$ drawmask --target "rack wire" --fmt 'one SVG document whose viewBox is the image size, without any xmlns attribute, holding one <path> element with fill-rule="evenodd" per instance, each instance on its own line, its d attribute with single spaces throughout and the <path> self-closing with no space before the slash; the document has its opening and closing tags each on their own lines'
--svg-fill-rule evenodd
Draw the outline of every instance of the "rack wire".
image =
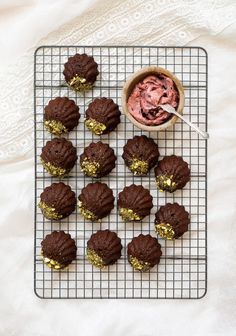
<svg viewBox="0 0 236 336">
<path fill-rule="evenodd" d="M 86 129 L 83 122 L 84 112 L 89 103 L 96 97 L 110 97 L 121 106 L 121 90 L 126 78 L 135 71 L 145 66 L 156 65 L 166 68 L 175 74 L 181 81 L 185 89 L 185 115 L 203 130 L 207 131 L 207 52 L 199 47 L 136 47 L 102 46 L 41 46 L 35 52 L 34 82 L 35 116 L 35 242 L 34 265 L 34 286 L 36 295 L 41 298 L 134 298 L 197 299 L 205 296 L 207 282 L 207 143 L 185 124 L 179 120 L 171 129 L 157 133 L 149 133 L 137 130 L 122 113 L 121 122 L 116 131 L 101 136 L 102 141 L 109 144 L 115 151 L 118 157 L 116 168 L 108 176 L 100 179 L 112 188 L 115 198 L 124 187 L 133 183 L 140 184 L 150 189 L 154 203 L 151 215 L 140 223 L 125 223 L 120 219 L 116 209 L 100 223 L 91 223 L 84 220 L 77 210 L 67 218 L 56 223 L 44 218 L 37 206 L 42 190 L 56 180 L 46 173 L 41 165 L 39 158 L 42 148 L 52 136 L 43 128 L 43 110 L 49 100 L 58 96 L 67 96 L 75 100 L 80 108 L 81 116 L 79 127 L 65 136 L 76 146 L 79 156 L 83 151 L 84 147 L 93 141 L 97 141 L 101 138 L 93 134 Z M 155 185 L 155 179 L 153 169 L 147 177 L 134 177 L 125 166 L 121 156 L 123 147 L 128 139 L 141 134 L 149 135 L 158 143 L 161 156 L 174 154 L 182 156 L 189 164 L 191 169 L 191 180 L 184 189 L 171 194 L 158 192 Z M 146 273 L 140 273 L 132 269 L 126 258 L 126 246 L 133 237 L 141 233 L 155 235 L 154 226 L 154 214 L 160 206 L 168 202 L 177 202 L 185 207 L 191 215 L 191 223 L 188 232 L 182 237 L 172 242 L 159 239 L 163 254 L 159 265 Z M 67 270 L 53 271 L 43 264 L 40 255 L 42 238 L 54 230 L 63 230 L 71 234 L 77 243 L 78 251 L 77 259 Z M 124 246 L 121 259 L 115 264 L 104 270 L 95 269 L 86 259 L 86 242 L 94 231 L 107 228 L 117 232 Z M 84 52 L 94 57 L 99 67 L 100 74 L 92 90 L 83 95 L 75 93 L 67 87 L 63 75 L 63 67 L 69 56 Z M 84 176 L 77 163 L 70 175 L 62 180 L 71 186 L 78 196 L 82 188 L 93 179 Z"/>
</svg>

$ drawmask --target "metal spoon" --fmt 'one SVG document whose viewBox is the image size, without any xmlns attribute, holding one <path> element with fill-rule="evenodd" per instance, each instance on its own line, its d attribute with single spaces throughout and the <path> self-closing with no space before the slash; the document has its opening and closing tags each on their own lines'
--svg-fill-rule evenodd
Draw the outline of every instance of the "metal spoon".
<svg viewBox="0 0 236 336">
<path fill-rule="evenodd" d="M 164 104 L 162 105 L 157 105 L 160 107 L 164 110 L 175 115 L 181 119 L 186 123 L 198 133 L 205 139 L 207 139 L 209 138 L 209 134 L 206 132 L 201 130 L 195 125 L 180 114 L 169 104 Z"/>
</svg>

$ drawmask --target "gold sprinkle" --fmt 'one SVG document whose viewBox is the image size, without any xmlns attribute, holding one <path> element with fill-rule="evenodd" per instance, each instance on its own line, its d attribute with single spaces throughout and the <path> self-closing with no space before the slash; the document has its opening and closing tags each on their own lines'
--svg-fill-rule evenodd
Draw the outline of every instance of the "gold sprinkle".
<svg viewBox="0 0 236 336">
<path fill-rule="evenodd" d="M 99 170 L 100 166 L 100 164 L 99 163 L 95 161 L 91 161 L 87 158 L 85 158 L 81 164 L 81 170 L 88 176 L 93 177 L 97 177 L 97 174 Z"/>
<path fill-rule="evenodd" d="M 65 265 L 59 263 L 55 260 L 48 258 L 43 255 L 43 251 L 41 249 L 41 256 L 45 264 L 50 268 L 58 270 L 59 269 L 65 268 Z"/>
<path fill-rule="evenodd" d="M 90 83 L 86 83 L 86 79 L 85 78 L 78 76 L 80 75 L 75 75 L 68 83 L 69 87 L 76 91 L 82 92 L 90 90 L 92 88 L 92 84 Z"/>
<path fill-rule="evenodd" d="M 160 190 L 161 191 L 168 190 L 166 191 L 172 192 L 176 190 L 178 185 L 176 182 L 172 181 L 173 177 L 173 175 L 168 175 L 164 174 L 166 175 L 160 175 L 156 177 L 156 182 L 157 186 Z"/>
<path fill-rule="evenodd" d="M 166 184 L 167 186 L 171 186 L 171 179 L 167 179 L 166 182 Z"/>
<path fill-rule="evenodd" d="M 47 219 L 52 220 L 50 219 L 56 220 L 61 219 L 63 216 L 57 213 L 55 209 L 55 208 L 49 206 L 44 202 L 40 201 L 38 205 L 39 208 L 41 209 L 43 214 Z"/>
<path fill-rule="evenodd" d="M 78 201 L 78 207 L 81 214 L 82 215 L 87 219 L 91 221 L 97 221 L 98 219 L 98 217 L 93 213 L 84 207 L 83 203 L 80 201 Z"/>
<path fill-rule="evenodd" d="M 95 251 L 91 249 L 87 249 L 87 257 L 91 264 L 98 268 L 102 269 L 106 266 L 103 261 L 103 260 Z"/>
<path fill-rule="evenodd" d="M 129 261 L 132 266 L 135 270 L 137 270 L 141 272 L 145 272 L 149 270 L 151 268 L 151 264 L 150 263 L 139 260 L 135 257 L 131 256 L 129 256 Z"/>
<path fill-rule="evenodd" d="M 97 135 L 99 135 L 103 134 L 106 129 L 106 125 L 105 125 L 102 123 L 97 122 L 95 119 L 86 119 L 85 122 L 86 127 L 92 132 Z"/>
<path fill-rule="evenodd" d="M 50 163 L 51 162 L 46 162 L 41 158 L 40 157 L 42 164 L 49 174 L 50 174 L 55 177 L 62 177 L 66 174 L 66 170 L 60 167 L 57 167 Z"/>
<path fill-rule="evenodd" d="M 142 217 L 136 214 L 132 209 L 124 208 L 120 208 L 119 211 L 119 213 L 123 220 L 130 221 L 138 221 L 142 219 Z"/>
<path fill-rule="evenodd" d="M 149 167 L 147 162 L 145 161 L 140 160 L 136 158 L 135 157 L 132 161 L 131 166 L 130 164 L 129 169 L 136 175 L 146 175 L 148 173 Z"/>
<path fill-rule="evenodd" d="M 155 230 L 160 236 L 161 237 L 168 240 L 174 240 L 174 237 L 175 233 L 172 226 L 170 224 L 166 223 L 155 224 Z"/>
<path fill-rule="evenodd" d="M 64 133 L 67 133 L 68 131 L 64 125 L 59 121 L 53 120 L 46 120 L 44 123 L 46 129 L 51 133 L 56 135 L 60 135 Z"/>
</svg>

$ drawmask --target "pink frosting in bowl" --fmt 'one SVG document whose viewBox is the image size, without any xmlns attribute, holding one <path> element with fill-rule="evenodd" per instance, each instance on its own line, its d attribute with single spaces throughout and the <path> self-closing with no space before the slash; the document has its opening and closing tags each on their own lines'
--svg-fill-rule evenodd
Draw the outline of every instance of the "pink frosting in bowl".
<svg viewBox="0 0 236 336">
<path fill-rule="evenodd" d="M 157 73 L 154 75 L 149 75 L 135 85 L 127 101 L 127 105 L 129 112 L 136 120 L 142 124 L 150 126 L 160 125 L 170 119 L 171 115 L 157 105 L 164 104 L 169 104 L 177 109 L 179 102 L 179 95 L 178 90 L 175 84 L 171 78 L 161 73 Z"/>
</svg>

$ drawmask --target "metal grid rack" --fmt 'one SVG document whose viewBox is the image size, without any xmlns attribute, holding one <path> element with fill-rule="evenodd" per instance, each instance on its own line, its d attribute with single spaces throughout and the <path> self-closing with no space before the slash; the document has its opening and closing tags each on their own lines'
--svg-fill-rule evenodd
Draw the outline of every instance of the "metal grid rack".
<svg viewBox="0 0 236 336">
<path fill-rule="evenodd" d="M 113 189 L 115 198 L 124 186 L 134 183 L 140 184 L 150 189 L 154 203 L 151 215 L 140 223 L 125 223 L 119 218 L 116 207 L 110 215 L 100 223 L 85 222 L 78 212 L 59 222 L 45 220 L 37 206 L 43 188 L 58 180 L 50 177 L 43 169 L 39 159 L 42 147 L 52 136 L 43 128 L 43 109 L 50 99 L 57 96 L 67 96 L 75 100 L 80 108 L 81 116 L 79 126 L 66 136 L 77 148 L 79 156 L 82 152 L 84 147 L 93 141 L 100 140 L 99 136 L 94 135 L 84 127 L 83 118 L 86 107 L 96 97 L 110 97 L 121 106 L 121 92 L 124 81 L 130 74 L 144 66 L 157 65 L 168 69 L 180 79 L 185 89 L 185 115 L 203 130 L 207 130 L 207 53 L 200 47 L 165 47 L 63 46 L 42 46 L 35 51 L 35 80 L 34 84 L 35 94 L 35 236 L 34 283 L 36 295 L 42 298 L 188 298 L 196 299 L 203 297 L 206 292 L 207 274 L 207 243 L 206 239 L 207 211 L 207 142 L 202 139 L 183 122 L 178 121 L 174 127 L 163 132 L 149 134 L 158 143 L 161 157 L 173 154 L 180 155 L 189 163 L 191 170 L 191 180 L 184 189 L 173 194 L 157 192 L 153 169 L 147 177 L 134 177 L 126 168 L 121 157 L 122 149 L 126 141 L 135 135 L 146 134 L 135 127 L 122 115 L 121 122 L 117 129 L 109 134 L 101 136 L 102 141 L 109 143 L 119 157 L 116 167 L 108 177 L 101 179 Z M 139 273 L 131 268 L 126 258 L 126 247 L 131 238 L 141 233 L 150 233 L 155 236 L 154 227 L 154 215 L 158 207 L 168 202 L 177 202 L 185 206 L 191 215 L 191 223 L 188 232 L 181 238 L 172 242 L 159 239 L 163 253 L 160 264 L 147 273 Z M 67 270 L 53 271 L 43 264 L 40 255 L 40 243 L 45 236 L 54 230 L 63 230 L 70 233 L 77 243 L 78 251 L 77 259 Z M 124 246 L 122 258 L 114 265 L 100 271 L 89 264 L 85 257 L 86 243 L 92 233 L 107 228 L 116 231 L 120 237 Z M 63 75 L 63 66 L 69 56 L 78 52 L 93 55 L 99 66 L 100 74 L 92 90 L 83 95 L 75 93 L 66 86 Z M 79 196 L 80 190 L 92 180 L 83 175 L 77 163 L 69 177 L 63 179 Z"/>
</svg>

